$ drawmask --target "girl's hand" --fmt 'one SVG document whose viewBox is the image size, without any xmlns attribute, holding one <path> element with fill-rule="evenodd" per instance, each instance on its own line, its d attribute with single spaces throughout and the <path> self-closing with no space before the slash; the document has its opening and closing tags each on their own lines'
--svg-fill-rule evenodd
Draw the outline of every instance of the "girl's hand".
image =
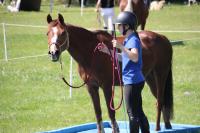
<svg viewBox="0 0 200 133">
<path fill-rule="evenodd" d="M 122 49 L 122 45 L 118 43 L 116 39 L 114 39 L 112 40 L 113 46 L 113 47 L 117 48 L 121 50 Z"/>
<path fill-rule="evenodd" d="M 94 11 L 98 13 L 100 10 L 97 6 Z"/>
</svg>

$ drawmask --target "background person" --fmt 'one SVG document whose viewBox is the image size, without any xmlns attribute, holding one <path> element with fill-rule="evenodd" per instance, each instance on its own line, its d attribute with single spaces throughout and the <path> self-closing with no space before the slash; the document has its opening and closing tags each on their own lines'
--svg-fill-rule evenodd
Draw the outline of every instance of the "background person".
<svg viewBox="0 0 200 133">
<path fill-rule="evenodd" d="M 7 6 L 8 11 L 13 12 L 19 12 L 20 10 L 27 11 L 40 11 L 41 0 L 12 0 L 9 6 Z"/>
<path fill-rule="evenodd" d="M 12 0 L 10 4 L 10 5 L 7 6 L 8 11 L 13 12 L 18 12 L 20 7 L 21 0 Z"/>
<path fill-rule="evenodd" d="M 112 34 L 114 30 L 114 28 L 113 27 L 115 14 L 114 11 L 114 0 L 98 0 L 96 6 L 96 10 L 98 13 L 99 11 L 103 19 L 103 28 L 106 30 L 111 32 Z"/>
<path fill-rule="evenodd" d="M 4 4 L 4 0 L 0 0 L 0 5 L 3 5 Z"/>
</svg>

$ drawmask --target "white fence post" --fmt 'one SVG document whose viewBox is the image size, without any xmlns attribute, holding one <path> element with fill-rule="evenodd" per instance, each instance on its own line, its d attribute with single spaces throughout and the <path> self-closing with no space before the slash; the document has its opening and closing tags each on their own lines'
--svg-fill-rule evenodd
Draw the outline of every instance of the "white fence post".
<svg viewBox="0 0 200 133">
<path fill-rule="evenodd" d="M 51 14 L 53 10 L 54 0 L 50 0 L 50 12 Z"/>
<path fill-rule="evenodd" d="M 83 12 L 84 4 L 83 6 L 84 3 L 83 2 L 85 1 L 81 0 L 81 16 L 83 16 Z"/>
<path fill-rule="evenodd" d="M 6 34 L 5 23 L 2 23 L 3 29 L 4 43 L 4 51 L 5 57 L 5 61 L 8 61 L 7 53 L 7 49 L 6 38 Z"/>
<path fill-rule="evenodd" d="M 73 76 L 73 71 L 72 73 L 73 69 L 72 66 L 73 68 L 73 58 L 71 56 L 70 63 L 70 85 L 72 85 L 73 78 L 72 80 Z M 70 86 L 69 92 L 69 96 L 71 99 L 72 95 L 72 88 Z"/>
</svg>

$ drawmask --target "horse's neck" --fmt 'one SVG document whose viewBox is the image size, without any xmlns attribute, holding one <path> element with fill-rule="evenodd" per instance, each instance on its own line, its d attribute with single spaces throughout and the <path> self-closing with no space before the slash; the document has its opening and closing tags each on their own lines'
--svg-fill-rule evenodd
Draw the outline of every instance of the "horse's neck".
<svg viewBox="0 0 200 133">
<path fill-rule="evenodd" d="M 90 58 L 92 54 L 93 50 L 93 47 L 90 42 L 91 40 L 91 42 L 93 41 L 92 37 L 92 33 L 82 28 L 73 26 L 66 26 L 67 32 L 68 30 L 69 38 L 69 47 L 68 51 L 73 58 L 82 66 L 88 66 L 86 65 L 90 63 Z M 89 37 L 90 39 L 90 41 L 88 41 Z"/>
</svg>

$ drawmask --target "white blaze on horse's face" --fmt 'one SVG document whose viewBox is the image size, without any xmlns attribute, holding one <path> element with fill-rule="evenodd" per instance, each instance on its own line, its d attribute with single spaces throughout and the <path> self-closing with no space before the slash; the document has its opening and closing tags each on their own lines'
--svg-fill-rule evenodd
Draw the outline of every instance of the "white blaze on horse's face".
<svg viewBox="0 0 200 133">
<path fill-rule="evenodd" d="M 54 54 L 57 52 L 55 51 L 59 51 L 58 50 L 56 46 L 58 35 L 58 31 L 57 27 L 53 27 L 52 29 L 53 35 L 51 39 L 51 44 L 49 49 L 51 54 L 52 53 Z"/>
</svg>

